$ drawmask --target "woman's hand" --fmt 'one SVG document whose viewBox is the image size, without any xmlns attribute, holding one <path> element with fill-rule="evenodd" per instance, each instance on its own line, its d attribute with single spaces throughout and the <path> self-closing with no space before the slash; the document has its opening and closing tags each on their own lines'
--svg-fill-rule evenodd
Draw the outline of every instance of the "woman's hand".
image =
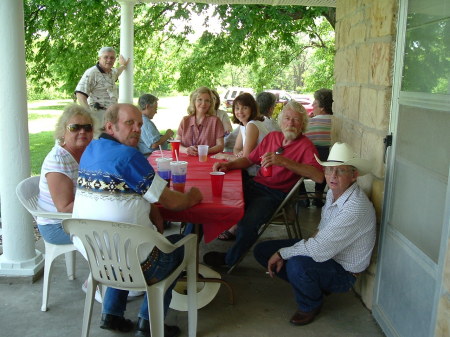
<svg viewBox="0 0 450 337">
<path fill-rule="evenodd" d="M 198 156 L 198 153 L 197 146 L 191 146 L 187 148 L 186 149 L 186 153 L 191 156 Z"/>
</svg>

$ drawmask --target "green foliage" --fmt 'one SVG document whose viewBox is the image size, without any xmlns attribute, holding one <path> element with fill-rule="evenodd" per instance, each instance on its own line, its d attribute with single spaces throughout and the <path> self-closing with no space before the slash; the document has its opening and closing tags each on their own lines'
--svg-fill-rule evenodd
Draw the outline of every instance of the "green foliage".
<svg viewBox="0 0 450 337">
<path fill-rule="evenodd" d="M 402 83 L 402 91 L 421 92 L 439 94 L 449 94 L 450 90 L 450 25 L 449 20 L 438 20 L 435 16 L 431 17 L 426 14 L 418 13 L 411 13 L 409 14 L 405 45 L 405 54 Z"/>
<path fill-rule="evenodd" d="M 317 19 L 326 16 L 334 25 L 333 12 L 326 8 L 295 6 L 233 5 L 217 6 L 197 3 L 140 3 L 135 6 L 134 32 L 135 42 L 134 52 L 135 96 L 146 92 L 158 95 L 192 91 L 195 87 L 206 85 L 215 88 L 228 85 L 251 86 L 258 90 L 269 87 L 292 88 L 300 86 L 302 73 L 297 73 L 295 80 L 289 72 L 294 62 L 304 59 L 304 51 L 310 48 L 329 48 L 323 44 L 320 28 L 316 25 Z M 84 71 L 96 63 L 98 50 L 103 46 L 113 46 L 119 53 L 120 37 L 120 4 L 115 0 L 24 0 L 27 73 L 31 98 L 50 98 L 55 91 L 65 92 L 66 97 L 72 97 L 74 89 Z M 192 31 L 191 21 L 198 21 L 198 16 L 206 13 L 209 8 L 214 8 L 213 14 L 221 23 L 221 33 L 214 32 L 210 28 L 212 17 L 204 17 L 204 27 L 208 28 L 197 42 L 188 41 L 188 36 Z M 329 70 L 329 58 L 325 58 L 324 70 Z"/>
</svg>

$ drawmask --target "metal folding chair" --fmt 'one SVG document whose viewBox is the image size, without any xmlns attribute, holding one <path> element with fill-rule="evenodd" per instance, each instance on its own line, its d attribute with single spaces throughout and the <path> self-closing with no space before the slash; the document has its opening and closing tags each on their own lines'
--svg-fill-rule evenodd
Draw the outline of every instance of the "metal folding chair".
<svg viewBox="0 0 450 337">
<path fill-rule="evenodd" d="M 304 179 L 302 176 L 291 189 L 285 198 L 273 214 L 270 219 L 261 226 L 258 232 L 258 240 L 261 236 L 270 225 L 284 225 L 286 229 L 289 238 L 297 238 L 301 239 L 302 237 L 300 226 L 298 219 L 295 202 L 296 202 L 295 198 L 298 190 L 300 186 Z M 244 253 L 241 257 L 234 265 L 230 267 L 227 273 L 230 274 L 242 260 L 247 253 Z"/>
</svg>

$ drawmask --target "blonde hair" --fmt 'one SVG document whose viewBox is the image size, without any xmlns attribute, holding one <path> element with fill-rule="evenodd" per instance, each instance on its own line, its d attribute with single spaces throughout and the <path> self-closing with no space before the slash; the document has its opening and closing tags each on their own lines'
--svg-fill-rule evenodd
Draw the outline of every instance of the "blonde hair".
<svg viewBox="0 0 450 337">
<path fill-rule="evenodd" d="M 206 115 L 212 116 L 216 116 L 215 109 L 215 97 L 212 91 L 207 87 L 200 87 L 191 93 L 190 98 L 190 103 L 187 109 L 187 112 L 189 116 L 195 115 L 196 111 L 195 106 L 195 102 L 198 96 L 202 94 L 207 93 L 210 97 L 211 102 L 210 105 L 209 109 Z"/>
<path fill-rule="evenodd" d="M 63 145 L 65 132 L 69 121 L 72 117 L 80 115 L 80 116 L 87 117 L 92 125 L 94 130 L 95 124 L 94 119 L 91 114 L 89 110 L 83 106 L 73 103 L 66 106 L 62 114 L 59 118 L 56 124 L 55 128 L 54 137 L 58 142 L 58 143 Z"/>
</svg>

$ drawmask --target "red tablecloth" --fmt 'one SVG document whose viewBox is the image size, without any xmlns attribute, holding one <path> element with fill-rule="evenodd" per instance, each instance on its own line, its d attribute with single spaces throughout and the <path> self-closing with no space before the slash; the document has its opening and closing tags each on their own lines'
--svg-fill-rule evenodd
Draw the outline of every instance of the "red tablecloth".
<svg viewBox="0 0 450 337">
<path fill-rule="evenodd" d="M 244 205 L 242 185 L 242 175 L 240 170 L 233 170 L 226 173 L 224 179 L 223 193 L 221 198 L 212 196 L 210 175 L 209 174 L 212 170 L 213 163 L 218 160 L 208 157 L 208 162 L 199 162 L 197 157 L 189 156 L 185 154 L 180 154 L 179 160 L 188 161 L 186 186 L 185 191 L 194 186 L 200 189 L 203 195 L 203 199 L 201 203 L 189 209 L 182 211 L 173 211 L 160 207 L 161 213 L 165 220 L 190 222 L 199 224 L 203 224 L 204 237 L 205 243 L 214 240 L 223 231 L 229 228 L 240 220 L 244 213 Z M 156 171 L 156 158 L 161 156 L 161 151 L 155 151 L 147 159 Z M 171 157 L 171 151 L 163 151 L 164 157 Z"/>
</svg>

